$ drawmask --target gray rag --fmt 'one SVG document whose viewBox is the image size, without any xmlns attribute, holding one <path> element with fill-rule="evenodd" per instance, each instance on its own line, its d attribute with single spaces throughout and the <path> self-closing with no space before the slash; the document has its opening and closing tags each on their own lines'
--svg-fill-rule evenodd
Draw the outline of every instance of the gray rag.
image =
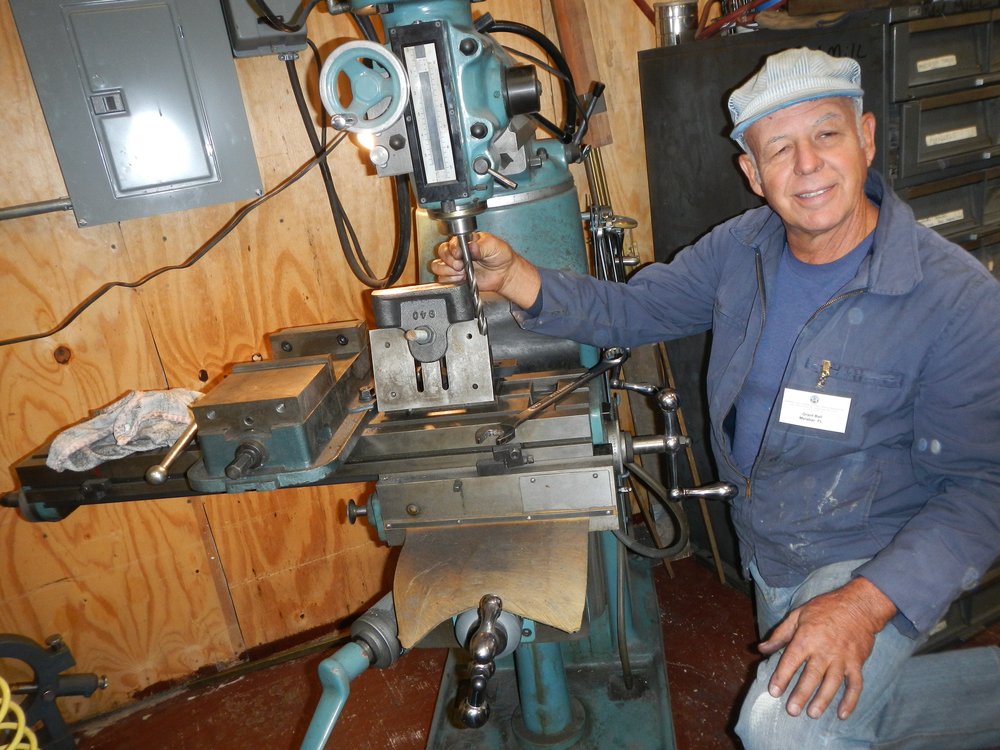
<svg viewBox="0 0 1000 750">
<path fill-rule="evenodd" d="M 177 388 L 160 391 L 130 391 L 113 403 L 93 413 L 91 418 L 70 427 L 57 435 L 50 446 L 46 464 L 54 470 L 86 471 L 104 462 L 139 452 L 173 445 L 193 419 L 188 407 L 201 393 L 197 391 Z"/>
</svg>

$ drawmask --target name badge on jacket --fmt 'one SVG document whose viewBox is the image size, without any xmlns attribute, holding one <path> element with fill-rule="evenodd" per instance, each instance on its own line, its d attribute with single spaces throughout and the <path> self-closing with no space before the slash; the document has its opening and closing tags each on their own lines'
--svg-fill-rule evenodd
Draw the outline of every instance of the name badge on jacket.
<svg viewBox="0 0 1000 750">
<path fill-rule="evenodd" d="M 786 388 L 783 393 L 778 422 L 832 432 L 845 433 L 851 402 L 851 398 Z"/>
</svg>

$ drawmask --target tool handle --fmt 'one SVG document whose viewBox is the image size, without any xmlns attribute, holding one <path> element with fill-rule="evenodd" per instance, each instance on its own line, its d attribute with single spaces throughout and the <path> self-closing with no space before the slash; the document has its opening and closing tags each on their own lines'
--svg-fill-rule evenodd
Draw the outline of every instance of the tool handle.
<svg viewBox="0 0 1000 750">
<path fill-rule="evenodd" d="M 168 477 L 170 468 L 196 433 L 198 428 L 196 421 L 191 421 L 160 463 L 149 468 L 145 473 L 145 478 L 148 483 L 156 485 L 163 484 Z"/>
<path fill-rule="evenodd" d="M 692 488 L 675 488 L 670 491 L 671 500 L 679 500 L 689 498 L 700 498 L 712 500 L 726 500 L 731 499 L 736 496 L 738 490 L 734 484 L 726 482 L 715 482 L 703 486 Z"/>
<path fill-rule="evenodd" d="M 497 622 L 502 611 L 502 603 L 500 598 L 489 593 L 481 599 L 479 607 L 480 624 L 470 640 L 469 649 L 471 657 L 469 694 L 463 701 L 459 709 L 459 717 L 468 728 L 481 728 L 490 717 L 490 705 L 486 698 L 487 681 L 495 672 L 495 659 L 497 654 L 503 651 L 507 643 L 506 633 L 503 627 L 499 627 Z"/>
</svg>

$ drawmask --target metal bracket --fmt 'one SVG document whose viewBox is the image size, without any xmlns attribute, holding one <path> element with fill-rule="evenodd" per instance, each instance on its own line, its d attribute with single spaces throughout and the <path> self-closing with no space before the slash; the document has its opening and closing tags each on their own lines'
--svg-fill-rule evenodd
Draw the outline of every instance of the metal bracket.
<svg viewBox="0 0 1000 750">
<path fill-rule="evenodd" d="M 33 683 L 11 685 L 13 693 L 27 696 L 21 705 L 28 725 L 42 724 L 42 728 L 38 735 L 41 746 L 48 750 L 72 750 L 76 747 L 74 738 L 56 704 L 56 699 L 65 696 L 91 696 L 96 690 L 107 688 L 107 678 L 91 674 L 61 674 L 77 664 L 70 651 L 59 635 L 48 636 L 44 646 L 28 638 L 15 634 L 0 634 L 0 659 L 9 658 L 25 662 L 33 673 Z"/>
<path fill-rule="evenodd" d="M 533 457 L 529 454 L 524 453 L 521 444 L 498 445 L 492 449 L 492 459 L 483 459 L 477 462 L 477 472 L 479 476 L 492 476 L 504 474 L 513 468 L 518 468 L 533 463 Z"/>
</svg>

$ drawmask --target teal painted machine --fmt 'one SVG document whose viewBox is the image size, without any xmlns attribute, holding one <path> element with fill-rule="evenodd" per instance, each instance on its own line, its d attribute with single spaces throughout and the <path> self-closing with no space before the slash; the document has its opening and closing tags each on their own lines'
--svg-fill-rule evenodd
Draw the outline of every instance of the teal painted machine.
<svg viewBox="0 0 1000 750">
<path fill-rule="evenodd" d="M 444 624 L 418 645 L 451 645 L 428 748 L 633 748 L 637 750 L 673 750 L 674 742 L 658 615 L 648 561 L 627 553 L 615 537 L 624 526 L 625 445 L 618 430 L 611 386 L 627 353 L 604 353 L 525 333 L 514 323 L 506 303 L 478 293 L 473 273 L 467 274 L 467 310 L 436 285 L 373 292 L 378 331 L 372 331 L 372 357 L 380 408 L 396 415 L 384 423 L 399 431 L 405 418 L 423 442 L 425 458 L 405 469 L 398 463 L 380 469 L 377 489 L 365 508 L 351 507 L 351 519 L 364 515 L 388 544 L 406 544 L 406 529 L 420 527 L 413 518 L 434 502 L 439 524 L 532 520 L 576 513 L 591 518 L 586 611 L 582 630 L 572 634 L 506 613 L 501 600 L 485 589 L 479 607 Z M 371 161 L 381 176 L 411 174 L 417 208 L 417 239 L 423 281 L 433 280 L 427 268 L 437 244 L 454 234 L 468 257 L 468 242 L 478 228 L 501 236 L 537 264 L 584 273 L 594 269 L 622 268 L 620 226 L 616 245 L 607 206 L 594 207 L 584 218 L 568 164 L 584 156 L 575 120 L 549 138 L 536 138 L 541 90 L 532 66 L 516 64 L 490 33 L 510 31 L 515 25 L 472 18 L 468 1 L 431 1 L 394 3 L 381 17 L 387 43 L 346 45 L 328 59 L 321 77 L 321 93 L 335 125 L 367 136 Z M 555 398 L 561 409 L 575 408 L 579 421 L 555 426 L 556 415 L 520 422 L 509 417 L 546 401 L 532 390 L 514 407 L 515 388 L 500 375 L 490 400 L 468 391 L 445 405 L 484 417 L 475 423 L 475 439 L 441 440 L 441 454 L 433 457 L 436 433 L 422 419 L 420 406 L 442 405 L 439 375 L 470 367 L 475 356 L 485 356 L 522 382 L 578 377 Z M 391 594 L 355 622 L 351 644 L 323 662 L 319 672 L 325 690 L 302 748 L 322 749 L 349 694 L 350 680 L 369 666 L 389 666 L 402 654 Z M 516 503 L 512 514 L 496 509 L 517 493 L 507 486 L 556 465 L 569 483 L 575 482 L 579 470 L 610 477 L 604 493 L 575 510 L 554 504 L 533 515 Z M 452 337 L 439 367 L 427 352 L 445 336 L 444 327 L 426 322 L 447 309 L 449 329 L 487 344 L 474 355 L 458 350 Z M 571 465 L 547 454 L 540 436 L 549 422 L 562 442 L 578 446 Z M 374 423 L 354 454 L 377 453 L 379 425 Z M 462 506 L 446 510 L 451 483 L 464 486 Z M 385 398 L 403 391 L 421 394 L 394 407 Z M 480 499 L 474 483 L 488 480 L 490 489 Z M 494 464 L 485 468 L 481 451 L 491 450 Z M 399 387 L 416 369 L 420 383 Z M 588 219 L 592 243 L 586 243 L 582 218 Z M 581 363 L 592 369 L 577 377 Z M 338 96 L 349 88 L 351 102 Z"/>
</svg>

